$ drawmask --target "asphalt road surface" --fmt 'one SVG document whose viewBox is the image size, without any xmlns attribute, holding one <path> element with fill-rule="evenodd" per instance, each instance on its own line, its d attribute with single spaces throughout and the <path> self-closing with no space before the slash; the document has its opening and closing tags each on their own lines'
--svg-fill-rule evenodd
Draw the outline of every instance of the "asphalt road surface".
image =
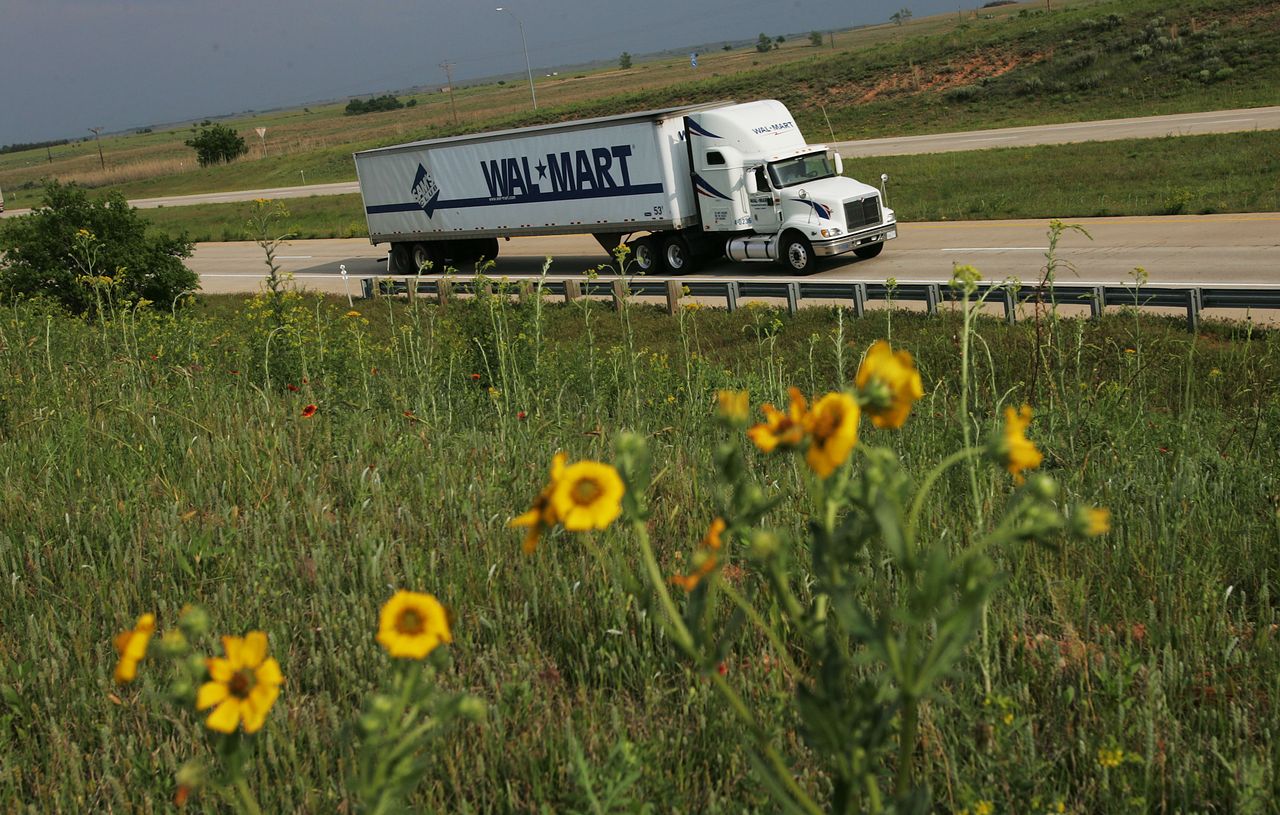
<svg viewBox="0 0 1280 815">
<path fill-rule="evenodd" d="M 842 142 L 832 144 L 845 155 L 854 157 L 916 154 L 1135 138 L 1280 129 L 1280 106 L 1269 107 L 1013 128 L 1006 129 Z M 131 204 L 139 208 L 244 201 L 260 198 L 275 199 L 358 193 L 356 181 L 326 184 L 165 197 L 131 200 Z M 24 214 L 26 209 L 4 212 L 0 217 Z M 810 133 L 816 140 L 821 134 Z"/>
<path fill-rule="evenodd" d="M 1058 246 L 1059 283 L 1121 284 L 1131 282 L 1134 267 L 1144 267 L 1152 285 L 1280 284 L 1280 212 L 1259 214 L 1071 219 L 1091 236 L 1069 229 Z M 950 279 L 954 264 L 973 264 L 988 281 L 1012 277 L 1028 283 L 1039 279 L 1046 260 L 1048 220 L 901 223 L 898 240 L 890 241 L 881 255 L 874 260 L 834 259 L 821 262 L 809 279 L 882 282 L 891 277 L 901 282 L 944 281 Z M 386 245 L 375 247 L 363 239 L 294 241 L 280 247 L 277 261 L 305 288 L 337 294 L 360 294 L 359 276 L 385 275 Z M 550 277 L 579 275 L 611 260 L 590 236 L 516 238 L 501 243 L 498 261 L 490 276 L 538 276 L 548 255 L 553 257 Z M 189 264 L 200 276 L 205 293 L 255 292 L 266 273 L 261 250 L 251 242 L 199 244 Z M 680 280 L 755 277 L 772 280 L 786 277 L 777 263 L 734 263 L 723 261 L 706 266 Z M 345 285 L 339 272 L 344 265 L 350 277 Z"/>
</svg>

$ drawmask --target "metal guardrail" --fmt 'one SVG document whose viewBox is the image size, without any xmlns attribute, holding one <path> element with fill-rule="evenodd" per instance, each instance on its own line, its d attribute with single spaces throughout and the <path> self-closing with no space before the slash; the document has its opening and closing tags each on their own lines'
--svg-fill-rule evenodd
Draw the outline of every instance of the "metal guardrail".
<svg viewBox="0 0 1280 815">
<path fill-rule="evenodd" d="M 728 311 L 739 309 L 744 299 L 768 298 L 784 300 L 793 315 L 804 300 L 846 301 L 857 317 L 863 317 L 869 302 L 924 302 L 928 314 L 937 314 L 942 304 L 960 301 L 963 294 L 946 283 L 880 283 L 813 280 L 693 280 L 644 278 L 524 279 L 507 282 L 517 292 L 531 293 L 538 287 L 546 295 L 562 296 L 569 301 L 586 296 L 609 296 L 616 302 L 627 296 L 652 296 L 665 298 L 669 312 L 674 313 L 683 297 L 724 298 Z M 1177 287 L 1154 285 L 1056 285 L 1052 287 L 1017 287 L 1002 283 L 979 283 L 977 295 L 1003 306 L 1005 321 L 1015 323 L 1018 305 L 1036 302 L 1089 306 L 1091 317 L 1100 317 L 1108 306 L 1185 308 L 1188 331 L 1197 331 L 1203 309 L 1280 309 L 1280 286 L 1230 287 Z M 450 278 L 379 277 L 361 279 L 364 297 L 408 294 L 415 288 L 414 295 L 433 295 L 445 302 L 453 294 L 474 294 L 483 288 L 493 292 L 496 281 L 484 278 Z"/>
</svg>

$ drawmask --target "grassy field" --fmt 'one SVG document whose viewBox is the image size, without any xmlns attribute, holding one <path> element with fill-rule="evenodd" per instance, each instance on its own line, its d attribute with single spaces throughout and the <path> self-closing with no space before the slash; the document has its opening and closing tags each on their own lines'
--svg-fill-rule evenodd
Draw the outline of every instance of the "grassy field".
<svg viewBox="0 0 1280 815">
<path fill-rule="evenodd" d="M 539 111 L 529 111 L 527 89 L 516 81 L 463 88 L 455 95 L 460 122 L 452 123 L 448 99 L 440 94 L 418 94 L 415 108 L 349 118 L 341 114 L 344 103 L 233 117 L 230 122 L 250 139 L 250 154 L 226 167 L 196 168 L 182 129 L 108 137 L 101 142 L 108 165 L 103 169 L 92 141 L 52 149 L 0 155 L 0 183 L 10 207 L 30 205 L 41 177 L 52 176 L 96 187 L 110 186 L 134 197 L 278 186 L 354 179 L 351 151 L 402 141 L 720 99 L 781 98 L 812 140 L 868 137 L 1280 104 L 1280 9 L 1265 0 L 1082 0 L 1055 4 L 1052 13 L 1030 3 L 837 33 L 834 49 L 798 38 L 767 54 L 741 49 L 701 54 L 698 76 L 691 76 L 684 56 L 641 63 L 632 68 L 567 73 L 539 80 Z M 256 126 L 267 127 L 265 151 L 253 137 Z"/>
<path fill-rule="evenodd" d="M 1280 132 L 1259 132 L 992 150 L 931 155 L 847 159 L 846 174 L 873 181 L 884 171 L 892 176 L 889 197 L 900 221 L 973 220 L 1005 218 L 1280 211 Z M 243 240 L 252 202 L 144 209 L 138 212 L 158 229 L 171 233 L 184 231 L 196 241 Z M 289 199 L 287 231 L 299 238 L 363 237 L 368 234 L 359 194 Z"/>
<path fill-rule="evenodd" d="M 609 789 L 661 812 L 777 812 L 744 750 L 751 736 L 711 687 L 722 679 L 745 698 L 804 789 L 826 806 L 833 792 L 793 713 L 794 682 L 770 642 L 725 618 L 726 649 L 719 661 L 696 667 L 676 652 L 637 573 L 636 531 L 619 525 L 587 538 L 554 532 L 530 558 L 506 522 L 529 506 L 557 449 L 611 462 L 619 431 L 643 433 L 654 457 L 647 530 L 664 573 L 675 574 L 724 502 L 711 454 L 728 436 L 714 421 L 715 388 L 748 388 L 755 407 L 795 384 L 809 394 L 848 385 L 866 346 L 884 336 L 916 355 L 926 394 L 901 432 L 863 427 L 860 445 L 892 448 L 916 477 L 962 444 L 965 424 L 986 442 L 1004 404 L 1033 404 L 1032 436 L 1066 499 L 1110 506 L 1115 530 L 1089 542 L 992 552 L 1003 579 L 990 605 L 987 628 L 921 711 L 916 759 L 941 812 L 1266 812 L 1277 777 L 1277 556 L 1280 498 L 1280 335 L 1221 324 L 1189 337 L 1179 322 L 1118 313 L 1099 322 L 979 323 L 969 382 L 960 381 L 959 318 L 878 311 L 858 322 L 835 310 L 688 310 L 674 318 L 650 309 L 485 300 L 438 305 L 371 300 L 352 314 L 335 301 L 296 300 L 274 316 L 260 303 L 210 297 L 176 317 L 129 313 L 101 323 L 9 305 L 0 318 L 0 565 L 10 588 L 0 598 L 0 809 L 15 811 L 150 811 L 177 794 L 176 767 L 211 750 L 195 714 L 165 704 L 149 656 L 136 686 L 113 687 L 111 637 L 150 610 L 167 631 L 184 603 L 201 603 L 218 633 L 264 629 L 287 678 L 246 776 L 264 811 L 350 811 L 351 723 L 391 669 L 373 638 L 378 608 L 397 587 L 434 592 L 452 609 L 455 641 L 441 684 L 487 700 L 488 721 L 459 728 L 430 749 L 414 812 L 598 812 Z M 930 547 L 953 547 L 973 522 L 970 496 L 995 513 L 1014 489 L 1006 472 L 986 464 L 944 475 L 922 516 Z M 762 492 L 780 500 L 761 526 L 797 536 L 808 509 L 800 459 L 750 453 L 745 463 Z M 763 580 L 739 541 L 730 543 L 723 580 L 750 594 Z M 788 567 L 802 592 L 811 566 L 798 549 Z M 190 800 L 197 812 L 219 809 L 205 792 Z M 879 575 L 876 561 L 852 568 Z"/>
</svg>

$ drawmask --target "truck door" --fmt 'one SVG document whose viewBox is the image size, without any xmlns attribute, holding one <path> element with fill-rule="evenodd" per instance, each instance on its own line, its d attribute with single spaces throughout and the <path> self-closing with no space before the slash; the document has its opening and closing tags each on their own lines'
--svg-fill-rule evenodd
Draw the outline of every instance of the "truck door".
<svg viewBox="0 0 1280 815">
<path fill-rule="evenodd" d="M 754 229 L 757 233 L 768 234 L 775 234 L 781 221 L 781 209 L 770 186 L 764 166 L 758 166 L 748 170 L 755 182 L 748 185 L 750 207 Z"/>
</svg>

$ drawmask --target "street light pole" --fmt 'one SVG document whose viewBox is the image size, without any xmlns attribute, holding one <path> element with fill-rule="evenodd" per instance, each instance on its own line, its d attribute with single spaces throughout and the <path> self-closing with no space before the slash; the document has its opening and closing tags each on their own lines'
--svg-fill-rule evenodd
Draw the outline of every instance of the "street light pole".
<svg viewBox="0 0 1280 815">
<path fill-rule="evenodd" d="M 526 68 L 531 95 L 532 107 L 536 111 L 537 107 L 536 94 L 531 69 L 525 36 L 521 19 L 509 9 L 504 7 L 498 7 L 496 11 L 509 13 L 517 22 L 521 34 L 522 46 L 526 63 Z"/>
</svg>

